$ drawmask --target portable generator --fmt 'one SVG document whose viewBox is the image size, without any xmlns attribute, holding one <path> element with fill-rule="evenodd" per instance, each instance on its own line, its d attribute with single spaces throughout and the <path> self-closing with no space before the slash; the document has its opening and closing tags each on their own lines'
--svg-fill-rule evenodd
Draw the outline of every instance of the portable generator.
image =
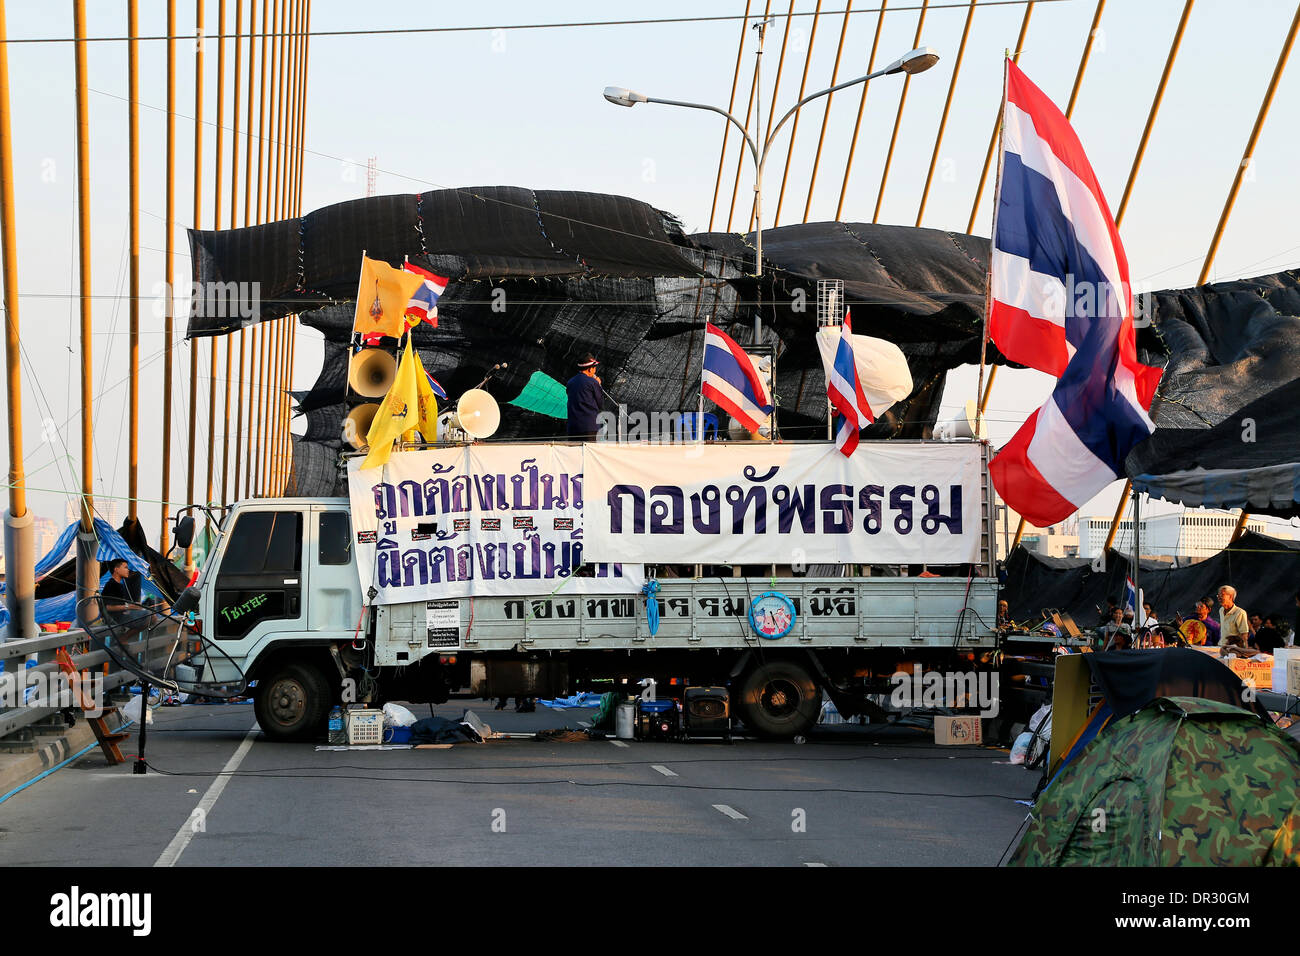
<svg viewBox="0 0 1300 956">
<path fill-rule="evenodd" d="M 684 699 L 683 718 L 685 734 L 689 737 L 730 737 L 730 721 L 729 692 L 726 687 L 712 686 L 686 687 Z"/>
<path fill-rule="evenodd" d="M 635 732 L 638 739 L 645 740 L 672 740 L 680 736 L 680 719 L 676 701 L 670 698 L 653 700 L 637 700 L 637 706 Z"/>
</svg>

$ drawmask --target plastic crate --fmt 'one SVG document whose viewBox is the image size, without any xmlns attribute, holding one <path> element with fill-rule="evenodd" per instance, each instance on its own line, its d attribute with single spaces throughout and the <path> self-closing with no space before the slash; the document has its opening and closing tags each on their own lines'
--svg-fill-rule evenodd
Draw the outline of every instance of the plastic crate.
<svg viewBox="0 0 1300 956">
<path fill-rule="evenodd" d="M 377 745 L 383 743 L 383 714 L 381 710 L 353 710 L 347 712 L 346 719 L 348 744 L 352 746 L 361 745 Z"/>
</svg>

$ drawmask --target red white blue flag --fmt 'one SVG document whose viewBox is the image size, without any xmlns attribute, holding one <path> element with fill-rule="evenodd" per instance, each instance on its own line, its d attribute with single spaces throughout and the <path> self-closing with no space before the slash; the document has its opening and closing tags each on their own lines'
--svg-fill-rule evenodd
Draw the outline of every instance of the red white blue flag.
<svg viewBox="0 0 1300 956">
<path fill-rule="evenodd" d="M 1051 398 L 1026 421 L 990 464 L 995 486 L 1007 504 L 1035 525 L 1046 526 L 1066 518 L 1124 472 L 1124 461 L 1130 450 L 1155 430 L 1148 413 L 1162 370 L 1140 364 L 1136 355 L 1132 297 L 1127 260 L 1106 200 L 1076 134 L 1060 110 L 1007 59 L 999 185 L 995 202 L 990 279 L 989 332 L 1005 357 L 1059 378 Z"/>
<path fill-rule="evenodd" d="M 431 376 L 426 370 L 425 376 L 435 396 L 444 401 L 448 400 L 448 395 L 438 381 Z"/>
<path fill-rule="evenodd" d="M 406 308 L 406 314 L 408 327 L 414 327 L 420 321 L 425 321 L 436 328 L 438 324 L 437 302 L 449 283 L 449 279 L 435 274 L 407 261 L 403 266 L 405 271 L 421 276 L 424 280 L 411 297 Z"/>
<path fill-rule="evenodd" d="M 712 323 L 707 323 L 703 364 L 702 395 L 715 403 L 751 432 L 757 432 L 773 411 L 771 395 L 751 356 L 729 337 Z"/>
<path fill-rule="evenodd" d="M 848 458 L 856 450 L 859 440 L 859 430 L 874 422 L 874 416 L 864 394 L 858 373 L 852 341 L 851 314 L 846 310 L 841 329 L 841 335 L 832 361 L 826 368 L 828 398 L 837 415 L 835 440 L 837 449 Z"/>
</svg>

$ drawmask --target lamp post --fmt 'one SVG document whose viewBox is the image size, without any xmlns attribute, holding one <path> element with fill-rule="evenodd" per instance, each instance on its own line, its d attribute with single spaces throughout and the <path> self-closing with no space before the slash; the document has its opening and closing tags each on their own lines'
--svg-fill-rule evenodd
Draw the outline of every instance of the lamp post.
<svg viewBox="0 0 1300 956">
<path fill-rule="evenodd" d="M 902 73 L 911 75 L 923 72 L 933 66 L 939 59 L 938 53 L 929 47 L 921 47 L 911 51 L 882 69 L 830 87 L 804 97 L 792 106 L 773 127 L 760 148 L 741 122 L 726 110 L 710 105 L 652 97 L 620 87 L 607 87 L 603 92 L 604 98 L 612 104 L 631 108 L 638 103 L 651 103 L 705 110 L 720 114 L 739 129 L 756 165 L 755 181 L 756 269 L 754 276 L 760 279 L 762 275 L 762 193 L 763 173 L 769 150 L 782 126 L 804 105 L 816 99 L 881 76 Z M 761 329 L 761 316 L 756 312 L 754 320 L 754 345 L 759 344 Z M 761 64 L 762 45 L 766 20 L 755 25 L 759 32 L 759 43 L 757 54 Z M 760 83 L 756 68 L 756 86 Z"/>
</svg>

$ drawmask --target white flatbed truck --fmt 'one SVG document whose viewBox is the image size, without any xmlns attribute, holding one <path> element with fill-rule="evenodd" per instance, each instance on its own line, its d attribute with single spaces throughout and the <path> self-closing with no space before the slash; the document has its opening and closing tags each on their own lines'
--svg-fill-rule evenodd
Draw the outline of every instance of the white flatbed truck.
<svg viewBox="0 0 1300 956">
<path fill-rule="evenodd" d="M 675 677 L 679 684 L 729 686 L 731 711 L 753 732 L 777 738 L 803 734 L 818 720 L 824 691 L 844 716 L 873 712 L 872 696 L 889 693 L 888 677 L 902 667 L 987 669 L 995 643 L 996 588 L 988 471 L 981 470 L 981 562 L 945 576 L 800 576 L 764 565 L 756 576 L 728 568 L 719 576 L 658 576 L 660 624 L 652 634 L 642 594 L 573 594 L 459 598 L 446 602 L 367 605 L 360 587 L 348 498 L 252 498 L 235 503 L 223 516 L 218 538 L 198 579 L 181 602 L 195 610 L 196 624 L 253 683 L 256 720 L 272 739 L 310 739 L 323 733 L 329 708 L 349 696 L 358 701 L 444 702 L 456 691 L 479 697 L 548 697 L 636 681 L 652 676 L 663 694 Z M 795 606 L 794 625 L 779 641 L 760 637 L 748 618 L 752 601 L 777 589 Z M 198 661 L 210 680 L 237 680 L 227 661 Z"/>
</svg>

